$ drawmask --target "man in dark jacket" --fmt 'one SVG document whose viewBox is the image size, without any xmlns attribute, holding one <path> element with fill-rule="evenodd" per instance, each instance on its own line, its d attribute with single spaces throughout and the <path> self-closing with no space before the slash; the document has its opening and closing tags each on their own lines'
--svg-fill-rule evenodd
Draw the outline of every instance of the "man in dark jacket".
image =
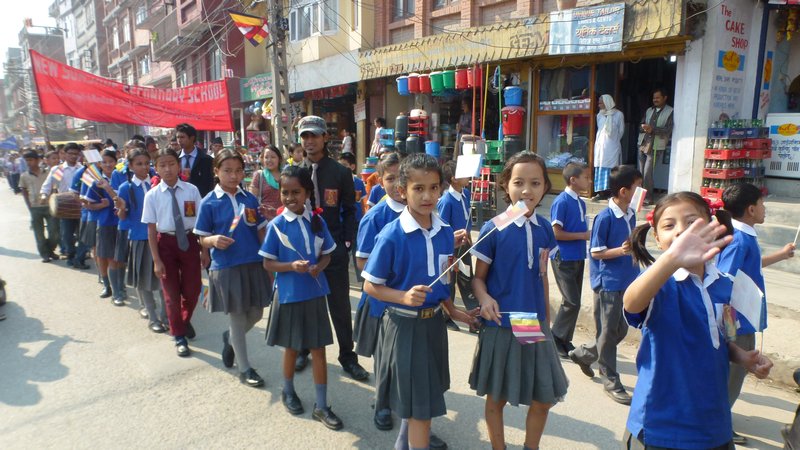
<svg viewBox="0 0 800 450">
<path fill-rule="evenodd" d="M 185 123 L 179 124 L 176 128 L 176 137 L 181 149 L 180 155 L 181 173 L 183 179 L 196 186 L 203 197 L 214 188 L 213 158 L 204 151 L 197 147 L 196 143 L 197 133 L 196 129 L 190 125 Z"/>
</svg>

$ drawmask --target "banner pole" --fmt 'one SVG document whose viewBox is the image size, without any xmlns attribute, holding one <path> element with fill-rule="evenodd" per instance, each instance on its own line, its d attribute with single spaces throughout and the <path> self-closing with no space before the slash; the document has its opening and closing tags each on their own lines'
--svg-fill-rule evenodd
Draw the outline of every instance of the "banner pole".
<svg viewBox="0 0 800 450">
<path fill-rule="evenodd" d="M 43 124 L 43 131 L 45 139 L 45 152 L 49 151 L 50 149 L 49 129 L 48 129 L 46 116 L 43 112 L 42 114 Z M 41 113 L 41 108 L 40 111 Z"/>
</svg>

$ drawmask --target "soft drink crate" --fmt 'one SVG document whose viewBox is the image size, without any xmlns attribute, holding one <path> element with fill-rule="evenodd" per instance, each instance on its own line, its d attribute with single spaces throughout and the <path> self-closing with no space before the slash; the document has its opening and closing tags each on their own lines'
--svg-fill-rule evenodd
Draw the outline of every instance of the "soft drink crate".
<svg viewBox="0 0 800 450">
<path fill-rule="evenodd" d="M 702 187 L 701 190 L 701 196 L 706 198 L 713 199 L 721 199 L 722 197 L 723 189 L 718 188 L 706 187 Z"/>
<path fill-rule="evenodd" d="M 747 137 L 747 129 L 725 128 L 708 128 L 708 139 L 742 139 Z"/>
<path fill-rule="evenodd" d="M 761 166 L 759 167 L 745 168 L 743 169 L 744 173 L 743 176 L 746 178 L 752 178 L 763 177 L 765 174 L 765 167 Z"/>
<path fill-rule="evenodd" d="M 769 136 L 769 127 L 758 127 L 756 128 L 744 128 L 745 138 L 763 138 Z"/>
<path fill-rule="evenodd" d="M 744 177 L 744 169 L 703 169 L 703 177 L 713 179 L 733 179 L 740 178 Z"/>
<path fill-rule="evenodd" d="M 744 140 L 742 147 L 746 149 L 759 150 L 767 150 L 771 148 L 771 139 L 764 139 L 758 138 L 760 139 L 750 139 Z"/>
<path fill-rule="evenodd" d="M 744 150 L 724 149 L 706 149 L 704 155 L 705 159 L 720 160 L 729 160 L 740 159 L 744 158 Z"/>
</svg>

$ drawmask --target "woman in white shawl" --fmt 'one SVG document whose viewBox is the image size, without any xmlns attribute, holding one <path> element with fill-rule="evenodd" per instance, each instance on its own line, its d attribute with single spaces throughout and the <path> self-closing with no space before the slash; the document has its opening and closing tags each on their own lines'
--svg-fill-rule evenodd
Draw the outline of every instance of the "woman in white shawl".
<svg viewBox="0 0 800 450">
<path fill-rule="evenodd" d="M 608 197 L 609 177 L 611 169 L 621 163 L 621 142 L 624 132 L 624 115 L 615 107 L 615 103 L 611 95 L 603 94 L 598 101 L 599 111 L 597 115 L 597 132 L 594 147 L 594 190 L 597 195 L 591 199 L 595 201 Z"/>
</svg>

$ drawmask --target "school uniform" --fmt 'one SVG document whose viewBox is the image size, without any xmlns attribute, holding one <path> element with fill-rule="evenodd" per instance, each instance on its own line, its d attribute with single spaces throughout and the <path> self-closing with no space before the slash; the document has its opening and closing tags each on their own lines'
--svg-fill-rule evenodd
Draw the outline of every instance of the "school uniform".
<svg viewBox="0 0 800 450">
<path fill-rule="evenodd" d="M 464 189 L 461 193 L 451 187 L 440 198 L 437 205 L 439 216 L 455 230 L 466 230 L 468 234 L 471 230 L 470 190 Z M 455 276 L 451 277 L 450 292 L 451 298 L 455 299 L 455 290 L 457 284 L 466 310 L 472 310 L 480 305 L 473 293 L 471 285 L 472 277 L 472 262 L 471 257 L 464 257 L 454 270 Z M 468 246 L 463 245 L 456 249 L 456 259 L 467 253 Z"/>
<path fill-rule="evenodd" d="M 378 331 L 386 304 L 362 292 L 355 316 L 354 331 L 355 351 L 359 356 L 371 357 L 375 353 L 378 337 Z M 359 225 L 356 248 L 356 257 L 368 259 L 374 248 L 377 237 L 386 225 L 398 218 L 406 206 L 388 197 L 385 201 L 380 203 L 366 213 Z"/>
<path fill-rule="evenodd" d="M 580 311 L 584 270 L 586 255 L 586 240 L 558 240 L 558 251 L 553 255 L 552 265 L 557 285 L 562 296 L 562 302 L 552 326 L 553 336 L 565 344 L 572 341 L 577 320 Z M 577 193 L 568 186 L 564 191 L 558 195 L 552 203 L 550 213 L 552 226 L 559 225 L 565 232 L 576 233 L 585 233 L 588 229 L 588 224 L 586 220 L 586 205 Z"/>
<path fill-rule="evenodd" d="M 640 272 L 630 255 L 625 255 L 615 258 L 598 260 L 590 255 L 590 276 L 591 286 L 594 292 L 594 313 L 596 329 L 596 342 L 579 346 L 571 354 L 583 364 L 590 365 L 595 361 L 599 363 L 605 390 L 617 392 L 624 390 L 616 368 L 617 345 L 623 340 L 627 333 L 628 326 L 623 316 L 622 299 L 624 292 Z M 609 207 L 598 213 L 593 222 L 590 243 L 590 252 L 597 252 L 620 247 L 629 237 L 636 224 L 635 211 L 630 208 L 624 213 L 611 197 Z"/>
<path fill-rule="evenodd" d="M 636 361 L 638 376 L 626 427 L 629 434 L 626 445 L 630 448 L 657 447 L 663 448 L 700 449 L 733 448 L 731 441 L 731 412 L 727 396 L 728 366 L 728 350 L 724 335 L 720 331 L 722 324 L 722 309 L 729 301 L 732 289 L 732 277 L 719 271 L 712 263 L 706 263 L 703 279 L 681 268 L 663 285 L 645 310 L 636 314 L 624 312 L 629 324 L 642 330 L 642 337 Z"/>
<path fill-rule="evenodd" d="M 364 215 L 364 198 L 367 194 L 364 182 L 359 176 L 353 175 L 354 188 L 357 199 L 355 203 L 355 212 L 356 236 L 358 236 L 359 225 Z M 356 257 L 357 246 L 352 244 L 350 251 L 354 270 L 356 277 L 358 283 L 363 283 L 363 279 L 360 274 L 361 271 L 358 268 L 356 260 L 357 256 Z M 354 341 L 355 339 L 355 328 L 354 330 Z"/>
<path fill-rule="evenodd" d="M 326 297 L 330 292 L 327 277 L 321 272 L 316 279 L 308 273 L 288 272 L 277 272 L 275 282 L 278 292 L 278 304 L 272 306 L 266 339 L 268 345 L 289 348 L 296 350 L 321 348 L 334 343 L 329 317 Z M 284 262 L 307 260 L 310 265 L 316 264 L 321 256 L 330 254 L 335 250 L 336 245 L 322 216 L 323 229 L 315 234 L 311 228 L 311 214 L 307 209 L 299 216 L 287 208 L 268 224 L 265 240 L 258 253 L 264 258 Z"/>
<path fill-rule="evenodd" d="M 99 210 L 92 210 L 90 216 L 94 215 L 96 226 L 96 255 L 98 258 L 113 259 L 115 250 L 118 219 L 114 212 L 114 204 L 112 198 L 104 189 L 98 187 L 95 181 L 92 185 L 83 196 L 83 197 L 91 203 L 98 203 L 105 199 L 108 202 L 107 206 Z M 104 175 L 104 180 L 109 180 Z"/>
<path fill-rule="evenodd" d="M 501 314 L 501 324 L 484 320 L 477 345 L 469 379 L 470 387 L 481 396 L 488 394 L 495 398 L 503 398 L 516 407 L 520 404 L 529 405 L 534 401 L 549 404 L 553 404 L 563 399 L 567 391 L 568 382 L 558 357 L 548 324 L 543 278 L 547 267 L 540 267 L 540 253 L 548 254 L 556 249 L 556 242 L 551 227 L 542 216 L 534 214 L 529 218 L 522 216 L 502 231 L 492 231 L 496 225 L 491 221 L 485 222 L 480 234 L 481 238 L 492 232 L 471 251 L 474 256 L 489 265 L 486 281 L 487 291 L 498 303 Z M 510 312 L 536 313 L 546 340 L 531 344 L 521 345 L 511 331 Z"/>
<path fill-rule="evenodd" d="M 201 288 L 200 248 L 197 238 L 191 231 L 194 227 L 200 203 L 202 199 L 198 190 L 194 185 L 177 179 L 175 186 L 171 189 L 164 181 L 145 194 L 142 218 L 143 223 L 156 225 L 159 254 L 165 268 L 166 276 L 160 280 L 166 305 L 171 335 L 177 337 L 184 337 L 197 303 Z M 173 202 L 177 202 L 177 214 L 180 219 L 188 241 L 188 247 L 181 251 L 179 238 L 176 234 L 176 224 L 174 219 Z M 174 188 L 174 200 L 172 192 Z"/>
<path fill-rule="evenodd" d="M 81 211 L 81 217 L 77 231 L 78 243 L 74 259 L 71 258 L 76 265 L 82 263 L 88 255 L 89 251 L 96 245 L 96 233 L 97 227 L 96 212 L 88 210 L 87 208 L 82 206 Z M 89 189 L 88 185 L 81 180 L 86 169 L 85 165 L 76 171 L 71 184 L 70 190 L 78 195 L 84 199 Z"/>
<path fill-rule="evenodd" d="M 224 250 L 215 248 L 211 249 L 211 265 L 209 269 L 209 299 L 207 308 L 210 312 L 245 313 L 252 308 L 263 308 L 269 305 L 271 297 L 271 288 L 268 276 L 262 266 L 262 258 L 256 250 L 261 244 L 257 231 L 266 227 L 267 221 L 258 211 L 259 201 L 254 195 L 239 188 L 235 195 L 229 194 L 218 185 L 202 200 L 194 232 L 198 236 L 224 235 L 234 239 L 234 243 Z M 239 212 L 239 207 L 242 203 L 245 208 L 234 231 L 230 233 L 231 224 Z"/>
<path fill-rule="evenodd" d="M 761 298 L 761 315 L 759 323 L 752 324 L 742 315 L 738 315 L 739 326 L 735 342 L 738 346 L 747 351 L 754 350 L 756 342 L 755 333 L 762 331 L 767 328 L 767 307 L 765 285 L 761 262 L 761 251 L 759 246 L 755 229 L 751 226 L 736 219 L 731 219 L 734 229 L 733 240 L 729 245 L 722 249 L 718 258 L 717 264 L 721 271 L 736 276 L 737 272 L 741 271 L 753 281 L 764 294 Z M 730 371 L 728 395 L 731 408 L 737 399 L 742 387 L 747 371 L 740 365 L 730 364 Z"/>
<path fill-rule="evenodd" d="M 381 184 L 377 184 L 369 191 L 369 196 L 367 202 L 368 207 L 372 207 L 379 203 L 386 196 L 386 192 L 384 188 Z"/>
<path fill-rule="evenodd" d="M 447 275 L 434 284 L 424 303 L 417 307 L 394 304 L 387 306 L 379 332 L 380 347 L 376 352 L 376 396 L 387 395 L 389 406 L 400 418 L 426 420 L 446 414 L 444 394 L 450 387 L 447 335 L 441 303 L 449 298 L 449 281 Z M 431 230 L 422 229 L 406 207 L 400 215 L 380 232 L 362 275 L 371 283 L 405 291 L 416 285 L 430 285 L 452 262 L 454 237 L 452 229 L 433 213 Z"/>
<path fill-rule="evenodd" d="M 125 219 L 119 221 L 119 229 L 126 229 L 130 247 L 127 260 L 127 273 L 126 284 L 132 286 L 138 290 L 153 291 L 160 289 L 160 283 L 153 271 L 153 260 L 148 243 L 148 229 L 147 224 L 142 222 L 145 195 L 151 188 L 149 179 L 141 180 L 134 176 L 131 180 L 122 183 L 119 190 L 118 195 L 126 204 L 127 214 Z"/>
</svg>

